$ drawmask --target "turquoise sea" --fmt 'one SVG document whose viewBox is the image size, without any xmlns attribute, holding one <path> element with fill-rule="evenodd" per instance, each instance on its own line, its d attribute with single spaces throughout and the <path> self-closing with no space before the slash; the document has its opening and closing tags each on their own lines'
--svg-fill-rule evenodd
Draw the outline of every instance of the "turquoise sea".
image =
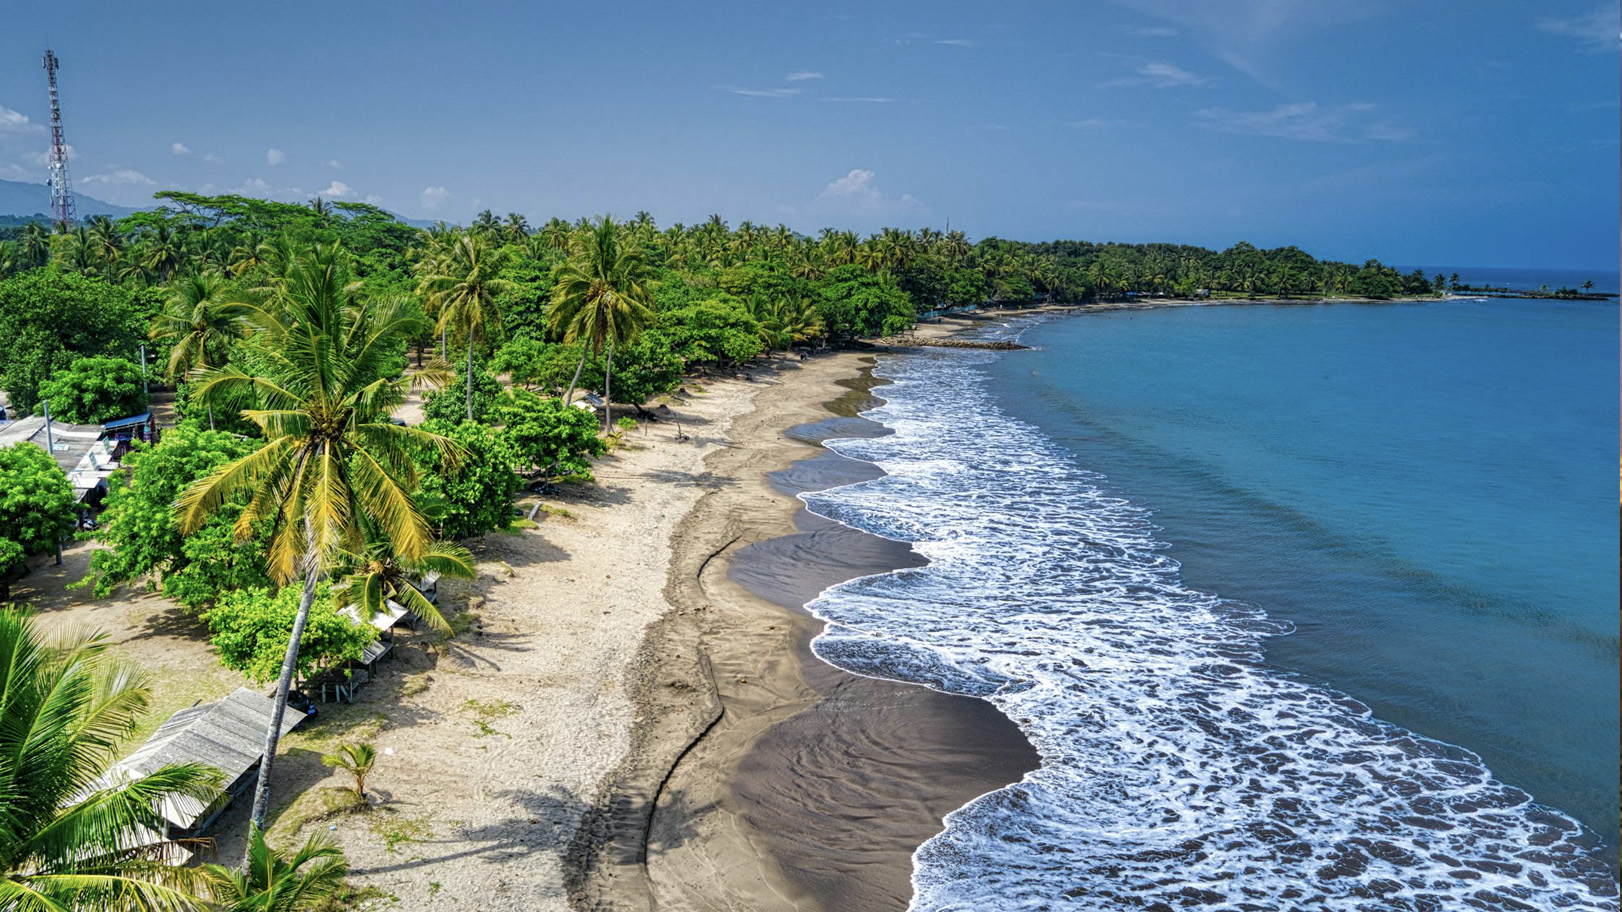
<svg viewBox="0 0 1622 912">
<path fill-rule="evenodd" d="M 1108 488 L 1149 509 L 1188 586 L 1254 604 L 1297 630 L 1266 644 L 1269 665 L 1336 688 L 1370 705 L 1377 717 L 1478 752 L 1497 777 L 1581 818 L 1616 847 L 1618 824 L 1618 510 L 1615 502 L 1618 416 L 1618 310 L 1614 304 L 1496 300 L 1392 305 L 1240 306 L 1107 314 L 1045 322 L 1022 337 L 1039 350 L 990 366 L 1000 406 L 1046 431 L 1083 466 L 1106 475 Z"/>
<path fill-rule="evenodd" d="M 1037 347 L 1013 354 L 954 350 L 879 359 L 884 404 L 866 414 L 895 432 L 879 439 L 829 441 L 835 451 L 881 465 L 886 478 L 802 496 L 813 511 L 913 546 L 930 565 L 835 586 L 807 607 L 829 623 L 813 649 L 848 670 L 987 698 L 1018 724 L 1043 756 L 1038 771 L 957 811 L 915 857 L 915 909 L 1214 907 L 1396 909 L 1547 907 L 1617 909 L 1618 744 L 1617 306 L 1613 303 L 1457 300 L 1417 304 L 1239 305 L 1025 318 L 986 331 Z"/>
</svg>

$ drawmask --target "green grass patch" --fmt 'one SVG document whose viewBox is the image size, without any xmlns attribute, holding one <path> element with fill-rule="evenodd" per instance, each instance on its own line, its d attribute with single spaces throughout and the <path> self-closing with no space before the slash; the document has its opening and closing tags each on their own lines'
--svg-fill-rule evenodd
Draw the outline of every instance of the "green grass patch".
<svg viewBox="0 0 1622 912">
<path fill-rule="evenodd" d="M 478 730 L 475 737 L 481 737 L 499 734 L 505 737 L 511 737 L 494 728 L 491 723 L 512 714 L 516 711 L 516 706 L 510 702 L 503 700 L 481 701 L 470 699 L 463 704 L 473 716 L 474 722 Z"/>
<path fill-rule="evenodd" d="M 369 807 L 365 799 L 355 793 L 352 789 L 336 787 L 322 787 L 307 790 L 292 801 L 274 820 L 270 832 L 297 835 L 309 826 L 335 820 L 339 818 L 367 811 Z"/>
<path fill-rule="evenodd" d="M 389 807 L 384 807 L 368 818 L 374 834 L 384 841 L 387 851 L 391 853 L 397 853 L 400 846 L 411 843 L 428 841 L 433 835 L 427 815 L 414 816 L 405 814 Z"/>
</svg>

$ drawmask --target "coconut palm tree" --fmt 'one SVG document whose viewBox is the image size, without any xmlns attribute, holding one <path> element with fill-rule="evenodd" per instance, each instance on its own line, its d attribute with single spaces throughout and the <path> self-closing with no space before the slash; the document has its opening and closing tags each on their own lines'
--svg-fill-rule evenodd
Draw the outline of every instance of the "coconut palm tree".
<svg viewBox="0 0 1622 912">
<path fill-rule="evenodd" d="M 605 374 L 605 434 L 611 425 L 611 376 L 612 356 L 615 345 L 631 340 L 653 319 L 652 298 L 645 284 L 649 268 L 637 250 L 619 244 L 618 229 L 612 218 L 605 216 L 575 246 L 574 255 L 558 272 L 548 317 L 549 330 L 567 344 L 582 342 L 582 356 L 563 400 L 567 403 L 576 386 L 588 351 L 600 355 L 606 345 L 608 353 Z"/>
<path fill-rule="evenodd" d="M 349 868 L 340 849 L 322 834 L 312 835 L 300 849 L 289 858 L 271 848 L 258 826 L 250 833 L 246 862 L 241 870 L 212 864 L 204 867 L 203 874 L 215 903 L 226 912 L 303 912 L 322 908 L 344 889 L 343 880 Z"/>
<path fill-rule="evenodd" d="M 412 580 L 434 571 L 443 577 L 470 580 L 476 578 L 476 564 L 470 552 L 461 546 L 445 542 L 433 542 L 415 559 L 404 557 L 388 543 L 374 540 L 362 553 L 344 555 L 348 568 L 339 590 L 346 607 L 354 607 L 361 618 L 367 621 L 383 610 L 387 602 L 393 601 L 417 614 L 435 631 L 448 634 L 452 629 L 435 604 L 422 594 Z"/>
<path fill-rule="evenodd" d="M 228 300 L 226 283 L 221 277 L 211 274 L 193 274 L 177 280 L 173 286 L 173 294 L 165 304 L 165 309 L 154 318 L 150 330 L 152 341 L 172 346 L 166 369 L 166 377 L 172 382 L 184 378 L 193 371 L 217 367 L 225 362 L 225 348 L 241 336 L 246 327 L 244 318 L 249 310 L 245 305 Z M 210 430 L 215 428 L 213 403 L 208 403 Z"/>
<path fill-rule="evenodd" d="M 423 283 L 429 294 L 429 311 L 438 313 L 438 327 L 442 335 L 453 326 L 467 337 L 466 392 L 467 420 L 473 421 L 473 349 L 480 337 L 502 323 L 496 298 L 511 288 L 512 283 L 498 277 L 502 258 L 487 236 L 469 233 L 458 237 L 441 258 L 433 260 L 433 270 Z"/>
<path fill-rule="evenodd" d="M 219 772 L 196 764 L 166 766 L 138 779 L 106 776 L 118 745 L 133 732 L 151 697 L 148 679 L 140 670 L 107 654 L 105 635 L 80 633 L 50 643 L 25 612 L 0 610 L 0 910 L 122 909 L 159 910 L 196 907 L 189 870 L 168 864 L 180 847 L 163 836 L 164 822 L 156 810 L 168 798 L 189 797 L 208 804 L 218 794 Z M 150 839 L 132 840 L 135 833 L 153 834 Z"/>
<path fill-rule="evenodd" d="M 348 742 L 340 744 L 334 753 L 322 755 L 322 763 L 329 767 L 343 769 L 353 777 L 355 794 L 363 799 L 365 782 L 375 764 L 377 754 L 374 746 L 366 742 L 357 743 Z"/>
<path fill-rule="evenodd" d="M 50 253 L 49 233 L 44 226 L 37 222 L 32 222 L 25 226 L 19 236 L 19 241 L 24 262 L 33 269 L 42 266 L 48 261 Z"/>
<path fill-rule="evenodd" d="M 242 343 L 261 367 L 252 377 L 234 365 L 197 372 L 193 396 L 203 401 L 221 391 L 254 398 L 260 407 L 242 413 L 262 430 L 266 445 L 191 485 L 180 497 L 175 513 L 182 534 L 192 533 L 239 490 L 252 494 L 234 529 L 244 540 L 262 518 L 274 520 L 266 561 L 273 579 L 283 585 L 303 577 L 303 591 L 277 687 L 252 812 L 252 825 L 262 828 L 281 723 L 304 629 L 318 582 L 339 552 L 361 552 L 368 527 L 386 538 L 404 561 L 420 560 L 433 543 L 427 522 L 410 494 L 418 483 L 412 452 L 427 449 L 449 464 L 464 455 L 460 447 L 442 436 L 390 422 L 390 415 L 407 399 L 407 382 L 386 375 L 401 346 L 427 327 L 409 300 L 395 298 L 361 304 L 342 250 L 335 244 L 300 257 L 272 299 L 249 312 L 254 328 Z M 450 377 L 436 366 L 413 375 L 419 382 L 436 386 Z"/>
</svg>

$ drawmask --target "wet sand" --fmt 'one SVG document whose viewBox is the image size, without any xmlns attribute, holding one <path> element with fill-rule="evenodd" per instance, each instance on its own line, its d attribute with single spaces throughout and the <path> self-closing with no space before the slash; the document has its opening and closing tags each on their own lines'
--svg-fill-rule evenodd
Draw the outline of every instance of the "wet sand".
<svg viewBox="0 0 1622 912">
<path fill-rule="evenodd" d="M 883 431 L 855 414 L 868 403 L 870 357 L 846 352 L 808 362 L 800 374 L 756 395 L 754 411 L 732 421 L 729 445 L 705 462 L 714 484 L 679 526 L 666 594 L 674 607 L 646 639 L 631 689 L 641 715 L 628 760 L 600 786 L 607 799 L 577 838 L 571 854 L 579 873 L 570 890 L 577 908 L 900 911 L 911 901 L 912 851 L 941 829 L 941 817 L 980 794 L 1016 781 L 1037 764 L 1037 756 L 1014 725 L 983 701 L 848 674 L 813 657 L 808 645 L 822 624 L 799 607 L 833 582 L 921 563 L 908 547 L 851 530 L 806 512 L 792 493 L 875 477 L 877 468 L 813 447 L 820 439 Z"/>
</svg>

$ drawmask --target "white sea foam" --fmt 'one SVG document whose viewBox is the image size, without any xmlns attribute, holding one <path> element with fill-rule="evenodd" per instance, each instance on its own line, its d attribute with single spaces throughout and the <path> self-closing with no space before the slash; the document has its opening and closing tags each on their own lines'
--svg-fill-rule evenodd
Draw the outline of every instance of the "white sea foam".
<svg viewBox="0 0 1622 912">
<path fill-rule="evenodd" d="M 1184 588 L 1145 511 L 1102 490 L 1100 477 L 1077 468 L 1037 429 L 998 412 L 979 367 L 995 354 L 954 350 L 882 362 L 885 404 L 868 415 L 896 431 L 889 437 L 829 441 L 838 453 L 878 463 L 888 477 L 801 496 L 815 512 L 887 538 L 911 542 L 931 564 L 834 586 L 808 607 L 829 624 L 813 645 L 819 656 L 849 670 L 987 698 L 1017 723 L 1042 755 L 1041 767 L 1017 784 L 981 797 L 948 816 L 945 829 L 915 854 L 915 910 L 1176 909 L 1288 910 L 1619 909 L 1617 883 L 1578 823 L 1496 780 L 1473 753 L 1380 722 L 1355 700 L 1272 671 L 1262 661 L 1262 638 L 1287 630 L 1255 608 Z"/>
</svg>

